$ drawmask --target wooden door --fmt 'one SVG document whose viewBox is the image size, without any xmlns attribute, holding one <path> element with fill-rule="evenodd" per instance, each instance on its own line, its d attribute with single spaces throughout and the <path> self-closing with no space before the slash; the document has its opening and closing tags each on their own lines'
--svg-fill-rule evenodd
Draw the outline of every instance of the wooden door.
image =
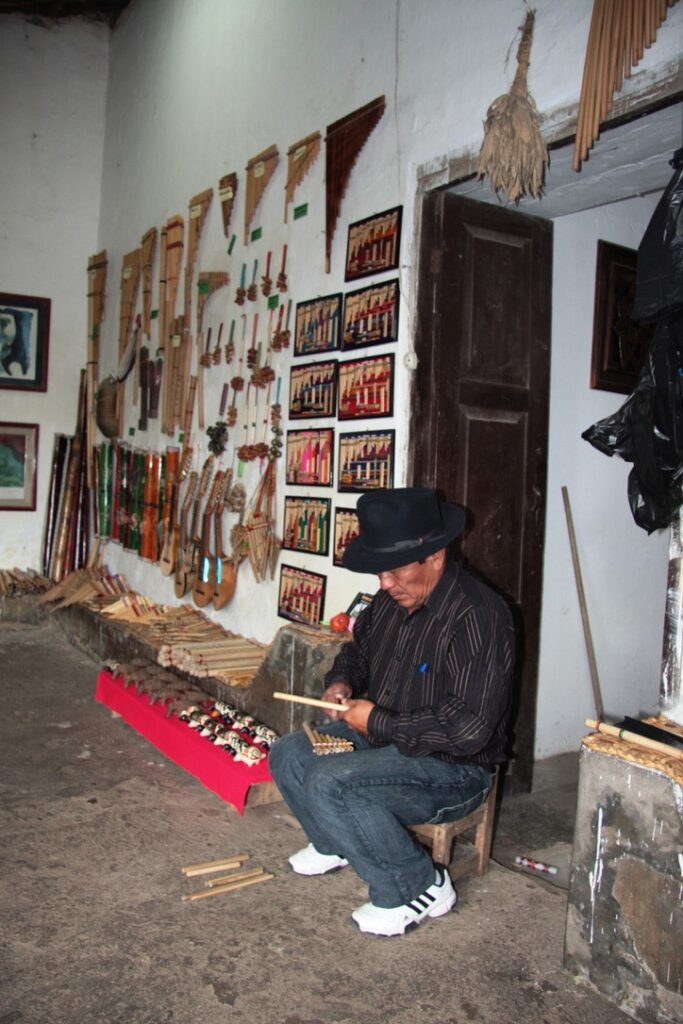
<svg viewBox="0 0 683 1024">
<path fill-rule="evenodd" d="M 532 777 L 542 575 L 546 472 L 552 246 L 552 223 L 445 192 L 428 193 L 423 204 L 416 340 L 417 367 L 413 394 L 410 462 L 413 483 L 433 487 L 468 510 L 468 524 L 460 543 L 459 555 L 509 599 L 518 624 L 517 686 L 510 785 L 514 789 L 530 789 Z"/>
</svg>

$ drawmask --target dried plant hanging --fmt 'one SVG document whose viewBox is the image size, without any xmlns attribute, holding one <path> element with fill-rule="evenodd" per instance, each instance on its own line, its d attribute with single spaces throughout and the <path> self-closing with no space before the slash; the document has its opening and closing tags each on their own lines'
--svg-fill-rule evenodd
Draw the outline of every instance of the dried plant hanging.
<svg viewBox="0 0 683 1024">
<path fill-rule="evenodd" d="M 500 96 L 489 107 L 484 127 L 484 138 L 480 152 L 477 170 L 478 181 L 488 175 L 492 187 L 496 193 L 502 191 L 515 204 L 525 194 L 537 199 L 542 193 L 546 166 L 549 162 L 548 151 L 540 131 L 538 110 L 526 87 L 535 15 L 535 11 L 528 9 L 517 54 L 518 67 L 509 93 Z"/>
<path fill-rule="evenodd" d="M 592 145 L 599 136 L 600 124 L 612 109 L 614 95 L 622 89 L 623 78 L 630 78 L 632 68 L 638 64 L 644 53 L 655 41 L 657 30 L 667 16 L 667 7 L 673 6 L 678 0 L 594 0 L 593 10 L 586 52 L 577 120 L 576 138 L 573 159 L 573 170 L 580 171 L 582 161 L 587 159 Z"/>
</svg>

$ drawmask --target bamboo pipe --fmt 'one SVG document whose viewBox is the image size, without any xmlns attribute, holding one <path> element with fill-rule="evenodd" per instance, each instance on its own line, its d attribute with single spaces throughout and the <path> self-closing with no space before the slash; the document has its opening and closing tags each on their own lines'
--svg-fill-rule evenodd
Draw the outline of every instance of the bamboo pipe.
<svg viewBox="0 0 683 1024">
<path fill-rule="evenodd" d="M 328 701 L 275 691 L 272 696 L 277 699 L 338 711 L 344 710 L 345 705 Z"/>
<path fill-rule="evenodd" d="M 622 740 L 631 744 L 652 750 L 677 760 L 683 760 L 683 751 L 677 750 L 666 744 L 597 720 L 587 718 L 584 723 L 587 727 Z"/>
<path fill-rule="evenodd" d="M 242 862 L 249 860 L 249 854 L 239 854 L 207 862 L 201 862 L 181 867 L 181 871 L 188 877 L 208 873 L 219 870 L 228 869 L 235 867 L 240 867 Z"/>
<path fill-rule="evenodd" d="M 203 890 L 202 891 L 182 896 L 182 901 L 193 901 L 219 894 L 232 891 L 273 878 L 272 874 L 263 873 L 257 877 L 234 883 Z"/>
<path fill-rule="evenodd" d="M 211 888 L 228 883 L 240 881 L 244 879 L 257 877 L 264 874 L 264 869 L 260 867 L 241 872 L 231 874 L 223 875 L 210 879 L 205 882 L 206 887 Z"/>
</svg>

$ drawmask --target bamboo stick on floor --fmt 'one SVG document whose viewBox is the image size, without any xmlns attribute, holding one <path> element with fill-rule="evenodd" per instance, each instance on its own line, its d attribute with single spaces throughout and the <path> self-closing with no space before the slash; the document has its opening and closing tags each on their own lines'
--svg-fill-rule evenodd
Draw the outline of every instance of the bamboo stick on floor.
<svg viewBox="0 0 683 1024">
<path fill-rule="evenodd" d="M 226 870 L 235 867 L 240 867 L 242 862 L 249 860 L 249 854 L 238 854 L 212 861 L 202 862 L 181 867 L 181 871 L 188 877 L 220 870 Z"/>
<path fill-rule="evenodd" d="M 212 896 L 237 890 L 244 887 L 262 882 L 274 878 L 272 874 L 265 873 L 256 877 L 238 882 L 221 886 L 216 886 L 215 888 L 202 890 L 196 893 L 188 894 L 182 896 L 182 901 L 194 901 Z"/>
</svg>

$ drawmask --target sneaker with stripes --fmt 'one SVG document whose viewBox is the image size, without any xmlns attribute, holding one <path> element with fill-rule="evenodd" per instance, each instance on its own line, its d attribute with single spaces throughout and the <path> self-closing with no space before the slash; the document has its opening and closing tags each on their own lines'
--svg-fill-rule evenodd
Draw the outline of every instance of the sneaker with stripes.
<svg viewBox="0 0 683 1024">
<path fill-rule="evenodd" d="M 407 904 L 392 908 L 380 908 L 371 903 L 366 903 L 352 912 L 352 917 L 361 931 L 379 935 L 390 936 L 402 934 L 415 927 L 426 917 L 438 917 L 445 914 L 454 907 L 457 901 L 457 894 L 452 884 L 449 874 L 441 867 L 436 867 L 436 881 L 421 894 Z"/>
</svg>

